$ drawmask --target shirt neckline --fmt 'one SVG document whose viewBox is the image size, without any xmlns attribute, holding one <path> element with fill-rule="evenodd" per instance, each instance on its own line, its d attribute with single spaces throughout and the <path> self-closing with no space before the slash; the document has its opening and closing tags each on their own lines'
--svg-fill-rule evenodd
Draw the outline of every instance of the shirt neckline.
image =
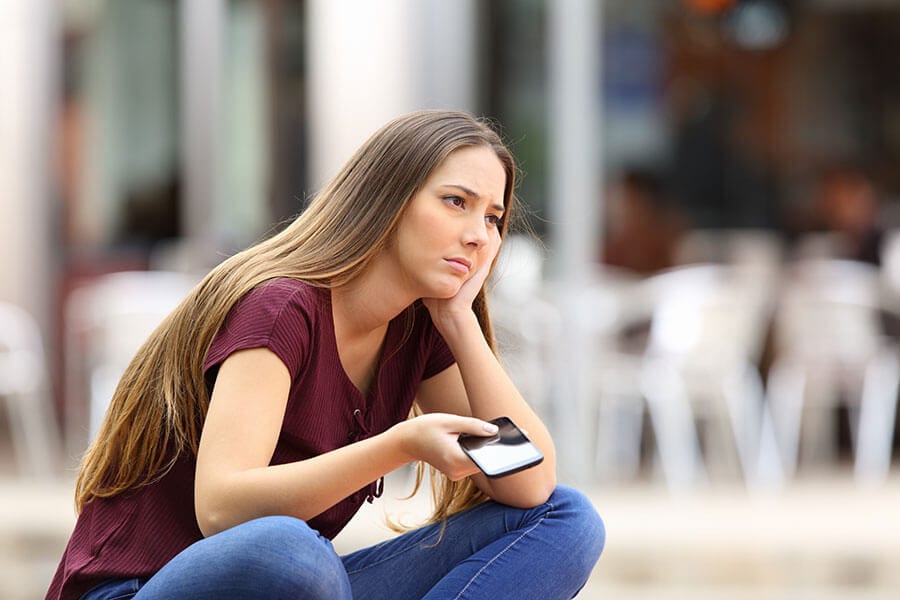
<svg viewBox="0 0 900 600">
<path fill-rule="evenodd" d="M 333 313 L 331 290 L 327 288 L 323 290 L 324 300 L 322 304 L 326 327 L 325 338 L 329 345 L 328 349 L 343 385 L 351 395 L 357 408 L 364 410 L 372 404 L 376 397 L 385 368 L 385 364 L 395 352 L 397 343 L 396 339 L 399 321 L 404 317 L 404 311 L 390 321 L 382 343 L 381 351 L 378 357 L 376 369 L 366 393 L 364 394 L 349 377 L 340 358 L 337 346 L 335 327 Z"/>
</svg>

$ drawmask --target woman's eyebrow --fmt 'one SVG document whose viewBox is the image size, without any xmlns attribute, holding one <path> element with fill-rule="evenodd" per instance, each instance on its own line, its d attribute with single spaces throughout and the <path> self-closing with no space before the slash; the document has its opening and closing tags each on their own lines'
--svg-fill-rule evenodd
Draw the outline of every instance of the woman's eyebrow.
<svg viewBox="0 0 900 600">
<path fill-rule="evenodd" d="M 446 187 L 451 187 L 456 188 L 460 190 L 467 195 L 477 200 L 481 198 L 480 194 L 463 185 L 459 184 L 445 184 Z M 494 204 L 490 207 L 497 211 L 501 212 L 505 212 L 505 207 L 500 204 Z"/>
</svg>

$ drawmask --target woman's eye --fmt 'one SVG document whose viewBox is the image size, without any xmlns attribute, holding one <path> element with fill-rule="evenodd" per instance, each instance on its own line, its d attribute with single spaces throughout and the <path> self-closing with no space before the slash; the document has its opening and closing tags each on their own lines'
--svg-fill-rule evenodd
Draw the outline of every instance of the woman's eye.
<svg viewBox="0 0 900 600">
<path fill-rule="evenodd" d="M 454 206 L 461 208 L 465 206 L 465 201 L 462 197 L 456 196 L 445 196 L 445 201 Z"/>
<path fill-rule="evenodd" d="M 490 225 L 494 227 L 501 228 L 502 226 L 503 220 L 500 216 L 494 215 L 488 215 L 484 218 L 488 223 Z"/>
</svg>

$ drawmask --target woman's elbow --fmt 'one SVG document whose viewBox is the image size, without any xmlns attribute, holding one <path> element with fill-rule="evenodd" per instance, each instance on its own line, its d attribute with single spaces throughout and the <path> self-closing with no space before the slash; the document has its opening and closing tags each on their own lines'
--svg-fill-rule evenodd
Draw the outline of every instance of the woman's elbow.
<svg viewBox="0 0 900 600">
<path fill-rule="evenodd" d="M 195 506 L 195 515 L 198 527 L 203 537 L 209 537 L 228 528 L 226 524 L 226 519 L 221 512 L 205 509 Z"/>
<path fill-rule="evenodd" d="M 220 500 L 216 501 L 214 496 L 199 494 L 195 498 L 195 516 L 199 530 L 204 537 L 209 537 L 229 528 L 237 523 L 235 515 L 228 511 L 226 506 Z"/>
<path fill-rule="evenodd" d="M 556 488 L 556 477 L 543 479 L 523 481 L 505 498 L 494 497 L 500 502 L 517 508 L 526 509 L 530 509 L 541 505 L 547 502 Z"/>
<path fill-rule="evenodd" d="M 547 503 L 556 487 L 556 481 L 554 480 L 551 482 L 547 482 L 542 485 L 538 486 L 531 490 L 526 499 L 527 507 L 525 508 L 532 508 Z"/>
</svg>

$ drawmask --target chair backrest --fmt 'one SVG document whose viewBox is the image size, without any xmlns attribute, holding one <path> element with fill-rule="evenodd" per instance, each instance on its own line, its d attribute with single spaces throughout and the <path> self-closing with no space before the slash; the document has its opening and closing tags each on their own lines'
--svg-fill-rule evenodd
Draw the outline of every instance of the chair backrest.
<svg viewBox="0 0 900 600">
<path fill-rule="evenodd" d="M 152 271 L 126 271 L 103 275 L 74 290 L 66 304 L 66 363 L 67 391 L 75 396 L 82 394 L 88 398 L 89 434 L 95 434 L 118 380 L 128 364 L 153 331 L 198 282 L 198 277 L 178 272 Z"/>
<path fill-rule="evenodd" d="M 677 259 L 680 264 L 707 263 L 717 263 L 741 266 L 768 271 L 776 271 L 781 263 L 785 251 L 784 242 L 777 233 L 769 230 L 746 228 L 748 229 L 698 229 L 687 231 L 680 240 L 677 251 Z"/>
<path fill-rule="evenodd" d="M 864 360 L 873 354 L 881 343 L 882 280 L 879 269 L 873 265 L 856 261 L 832 259 L 798 260 L 786 268 L 775 318 L 775 349 L 779 353 L 805 357 L 836 358 L 851 360 Z"/>
<path fill-rule="evenodd" d="M 885 300 L 889 309 L 895 313 L 900 312 L 900 229 L 895 229 L 886 230 L 881 247 L 881 270 L 886 296 Z"/>
<path fill-rule="evenodd" d="M 648 355 L 663 357 L 681 363 L 719 363 L 731 361 L 757 361 L 761 353 L 771 308 L 772 294 L 769 278 L 760 272 L 722 264 L 698 264 L 677 267 L 648 278 L 645 283 L 654 306 L 647 351 Z"/>
<path fill-rule="evenodd" d="M 70 298 L 67 308 L 70 325 L 88 333 L 88 350 L 91 360 L 110 363 L 127 363 L 150 334 L 186 295 L 197 282 L 195 277 L 175 272 L 146 271 L 129 271 L 108 274 L 100 277 L 90 283 L 75 290 Z"/>
<path fill-rule="evenodd" d="M 540 294 L 543 283 L 543 273 L 544 253 L 537 241 L 525 235 L 510 235 L 502 244 L 490 287 L 493 295 L 508 303 L 527 303 L 531 298 Z"/>
<path fill-rule="evenodd" d="M 17 392 L 33 391 L 45 384 L 46 368 L 44 346 L 39 326 L 31 314 L 19 306 L 5 302 L 0 302 L 0 394 L 7 394 Z"/>
<path fill-rule="evenodd" d="M 586 313 L 580 316 L 580 322 L 593 334 L 609 334 L 618 335 L 624 329 L 633 325 L 649 321 L 652 304 L 652 299 L 647 297 L 643 275 L 630 270 L 608 265 L 594 265 L 591 282 L 581 293 L 580 302 Z"/>
<path fill-rule="evenodd" d="M 851 247 L 846 236 L 838 232 L 832 231 L 817 231 L 802 234 L 795 242 L 791 254 L 791 259 L 795 261 L 811 261 L 840 259 L 848 257 L 851 252 Z"/>
</svg>

